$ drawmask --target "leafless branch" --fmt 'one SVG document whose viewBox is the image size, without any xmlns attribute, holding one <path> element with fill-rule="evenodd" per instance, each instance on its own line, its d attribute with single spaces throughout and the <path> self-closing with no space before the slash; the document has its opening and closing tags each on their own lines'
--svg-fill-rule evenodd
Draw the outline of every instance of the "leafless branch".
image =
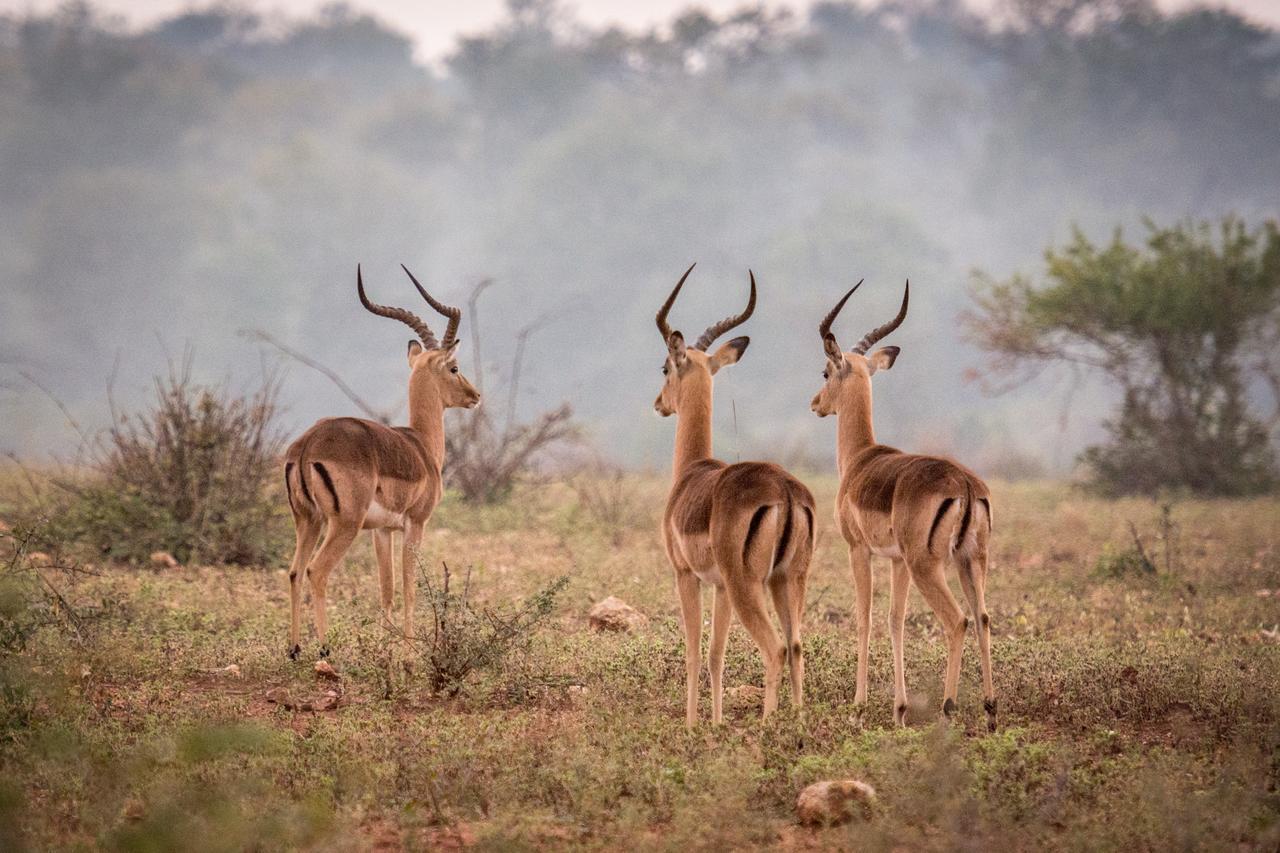
<svg viewBox="0 0 1280 853">
<path fill-rule="evenodd" d="M 252 340 L 270 345 L 288 357 L 318 372 L 327 378 L 359 409 L 370 418 L 384 424 L 392 423 L 393 412 L 377 408 L 358 395 L 336 372 L 314 359 L 282 342 L 264 330 L 263 329 L 240 330 L 239 334 Z"/>
</svg>

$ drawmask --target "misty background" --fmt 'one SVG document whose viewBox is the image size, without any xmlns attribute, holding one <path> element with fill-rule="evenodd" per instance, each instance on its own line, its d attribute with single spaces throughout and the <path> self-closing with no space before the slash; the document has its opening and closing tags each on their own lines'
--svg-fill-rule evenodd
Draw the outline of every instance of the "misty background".
<svg viewBox="0 0 1280 853">
<path fill-rule="evenodd" d="M 390 408 L 405 397 L 407 328 L 364 312 L 354 297 L 355 264 L 361 261 L 372 300 L 409 307 L 437 324 L 397 265 L 403 261 L 438 298 L 461 305 L 477 280 L 494 278 L 480 303 L 489 404 L 502 406 L 518 329 L 549 316 L 527 343 L 518 406 L 528 416 L 568 399 L 597 447 L 632 466 L 667 467 L 675 424 L 652 415 L 664 350 L 652 316 L 686 265 L 699 261 L 671 319 L 689 337 L 745 304 L 748 266 L 761 284 L 748 355 L 717 378 L 717 455 L 730 460 L 757 455 L 825 464 L 834 452 L 834 423 L 809 414 L 824 362 L 815 324 L 853 281 L 868 279 L 836 325 L 846 347 L 896 311 L 904 278 L 912 279 L 912 314 L 891 341 L 904 351 L 891 372 L 875 378 L 877 436 L 884 442 L 960 455 L 985 474 L 1027 456 L 1060 473 L 1099 431 L 1112 401 L 1101 384 L 1050 371 L 1012 394 L 983 394 L 984 355 L 964 341 L 958 317 L 970 306 L 971 271 L 1039 273 L 1045 248 L 1068 240 L 1073 223 L 1100 240 L 1119 226 L 1140 243 L 1144 215 L 1162 223 L 1237 213 L 1253 224 L 1280 213 L 1280 33 L 1230 12 L 1195 9 L 1170 14 L 1138 0 L 1022 0 L 1001 6 L 998 25 L 956 3 L 818 4 L 796 11 L 750 8 L 723 16 L 688 10 L 656 29 L 593 28 L 552 3 L 520 0 L 488 31 L 461 39 L 441 63 L 421 64 L 408 35 L 350 5 L 287 21 L 235 7 L 211 7 L 134 29 L 85 5 L 0 18 L 0 449 L 28 457 L 73 452 L 80 438 L 37 380 L 89 430 L 107 422 L 107 380 L 123 410 L 150 394 L 150 378 L 190 344 L 200 378 L 251 387 L 277 354 L 237 333 L 257 327 L 334 368 L 369 401 Z M 283 396 L 292 433 L 327 415 L 358 413 L 320 374 L 288 364 Z M 464 346 L 463 372 L 477 372 Z"/>
</svg>

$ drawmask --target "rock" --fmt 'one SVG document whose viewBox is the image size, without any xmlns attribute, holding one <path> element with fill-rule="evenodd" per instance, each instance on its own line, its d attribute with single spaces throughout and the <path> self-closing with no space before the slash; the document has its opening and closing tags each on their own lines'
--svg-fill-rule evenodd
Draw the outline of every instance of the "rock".
<svg viewBox="0 0 1280 853">
<path fill-rule="evenodd" d="M 152 566 L 156 568 L 179 568 L 180 564 L 172 554 L 166 551 L 155 551 L 150 554 L 149 560 Z"/>
<path fill-rule="evenodd" d="M 763 687 L 749 684 L 743 684 L 725 689 L 725 696 L 731 703 L 744 705 L 749 704 L 758 704 L 763 701 L 764 693 Z"/>
<path fill-rule="evenodd" d="M 233 663 L 217 670 L 216 672 L 237 679 L 242 677 L 241 671 L 238 665 Z"/>
<path fill-rule="evenodd" d="M 0 534 L 7 534 L 12 532 L 12 527 L 9 523 L 2 519 L 0 519 Z"/>
<path fill-rule="evenodd" d="M 121 818 L 131 822 L 136 822 L 142 820 L 145 816 L 145 805 L 142 800 L 136 797 L 130 797 L 124 803 L 121 810 Z"/>
<path fill-rule="evenodd" d="M 864 818 L 870 818 L 876 799 L 875 791 L 869 784 L 856 780 L 851 779 L 818 782 L 807 787 L 799 794 L 796 805 L 797 816 L 801 824 L 812 826 L 830 826 L 847 822 L 857 812 Z"/>
<path fill-rule="evenodd" d="M 27 556 L 28 561 L 35 566 L 44 567 L 51 566 L 54 562 L 52 557 L 48 553 L 40 551 L 29 552 Z"/>
<path fill-rule="evenodd" d="M 291 709 L 295 706 L 290 692 L 286 687 L 277 687 L 268 691 L 265 697 L 267 701 L 274 704 L 278 704 L 287 709 Z"/>
<path fill-rule="evenodd" d="M 615 596 L 609 596 L 592 607 L 588 614 L 589 624 L 592 629 L 599 631 L 631 631 L 644 626 L 649 621 L 646 616 Z"/>
<path fill-rule="evenodd" d="M 307 701 L 301 704 L 298 709 L 304 711 L 320 712 L 334 710 L 340 705 L 341 699 L 341 694 L 335 690 L 329 690 L 316 699 Z"/>
<path fill-rule="evenodd" d="M 317 678 L 338 681 L 341 677 L 334 667 L 327 661 L 321 660 L 316 662 L 314 669 L 315 674 Z"/>
</svg>

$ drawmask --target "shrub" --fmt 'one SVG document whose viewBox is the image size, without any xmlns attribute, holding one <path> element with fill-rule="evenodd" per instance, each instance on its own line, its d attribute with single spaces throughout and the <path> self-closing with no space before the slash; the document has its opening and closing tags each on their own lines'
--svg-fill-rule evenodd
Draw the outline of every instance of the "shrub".
<svg viewBox="0 0 1280 853">
<path fill-rule="evenodd" d="M 470 600 L 470 570 L 466 573 L 461 591 L 451 586 L 452 575 L 447 563 L 443 565 L 443 581 L 438 586 L 419 562 L 421 600 L 430 613 L 430 633 L 421 639 L 421 653 L 432 692 L 455 696 L 461 691 L 465 681 L 472 673 L 499 668 L 512 652 L 527 647 L 534 634 L 552 613 L 557 598 L 569 582 L 564 575 L 533 594 L 522 605 L 498 609 L 476 608 Z"/>
<path fill-rule="evenodd" d="M 104 557 L 131 562 L 144 562 L 153 551 L 169 551 L 181 562 L 260 564 L 276 560 L 285 550 L 286 528 L 280 508 L 267 491 L 277 474 L 282 438 L 276 426 L 279 384 L 269 375 L 255 391 L 238 395 L 226 387 L 201 385 L 192 380 L 190 355 L 155 382 L 155 396 L 150 407 L 133 414 L 114 413 L 112 425 L 90 451 L 90 476 L 77 480 L 64 480 L 59 483 L 66 495 L 51 532 L 65 540 L 78 542 Z"/>
<path fill-rule="evenodd" d="M 576 494 L 578 507 L 592 523 L 609 534 L 612 544 L 616 547 L 621 546 L 624 532 L 636 525 L 638 519 L 648 521 L 648 516 L 634 479 L 620 466 L 599 461 L 579 472 L 569 480 L 569 484 Z"/>
</svg>

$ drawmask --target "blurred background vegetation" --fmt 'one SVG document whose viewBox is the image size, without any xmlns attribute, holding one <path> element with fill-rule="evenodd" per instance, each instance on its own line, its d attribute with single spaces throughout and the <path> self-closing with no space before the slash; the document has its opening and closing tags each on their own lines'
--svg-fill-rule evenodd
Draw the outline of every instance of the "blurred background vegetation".
<svg viewBox="0 0 1280 853">
<path fill-rule="evenodd" d="M 1123 225 L 1125 245 L 1143 244 L 1145 215 L 1161 229 L 1237 215 L 1250 235 L 1275 216 L 1280 173 L 1280 35 L 1226 11 L 1162 12 L 1142 0 L 1022 0 L 1005 4 L 1001 27 L 948 1 L 861 6 L 821 2 L 792 12 L 751 9 L 720 17 L 690 10 L 653 31 L 589 28 L 555 3 L 521 0 L 491 30 L 463 39 L 438 65 L 415 62 L 411 39 L 354 7 L 334 6 L 309 19 L 265 18 L 243 7 L 202 7 L 136 31 L 84 4 L 0 18 L 0 398 L 4 449 L 30 459 L 82 443 L 50 396 L 59 398 L 91 434 L 110 424 L 104 391 L 109 375 L 121 411 L 145 406 L 174 349 L 190 343 L 201 354 L 191 381 L 204 386 L 251 382 L 274 351 L 235 333 L 253 327 L 332 366 L 380 410 L 394 411 L 404 397 L 403 343 L 394 329 L 359 310 L 351 291 L 355 262 L 363 260 L 375 299 L 408 302 L 413 292 L 395 269 L 403 261 L 443 298 L 458 304 L 486 276 L 485 365 L 502 406 L 519 332 L 542 320 L 523 357 L 514 422 L 527 423 L 569 399 L 586 438 L 626 466 L 666 467 L 671 426 L 648 416 L 662 354 L 651 322 L 658 300 L 691 259 L 701 262 L 674 320 L 691 334 L 742 302 L 749 264 L 762 282 L 761 310 L 751 324 L 752 358 L 720 382 L 717 452 L 729 459 L 761 453 L 826 469 L 833 439 L 807 409 L 822 363 L 814 323 L 852 280 L 870 280 L 844 318 L 854 336 L 892 313 L 904 277 L 916 285 L 910 321 L 894 338 L 905 354 L 876 391 L 881 440 L 958 454 L 993 476 L 1066 474 L 1086 446 L 1107 444 L 1135 412 L 1122 384 L 1050 364 L 1034 384 L 989 397 L 965 379 L 1004 381 L 958 319 L 988 283 L 1023 275 L 1037 287 L 1069 286 L 1045 248 L 1090 240 L 1102 257 L 1113 229 Z M 295 368 L 282 378 L 280 430 L 293 434 L 321 415 L 357 412 L 321 375 Z M 1255 373 L 1241 373 L 1231 394 L 1252 420 L 1241 439 L 1263 457 L 1276 439 L 1266 420 L 1274 390 Z M 1274 299 L 1248 303 L 1251 322 L 1275 328 Z M 1118 273 L 1161 277 L 1137 260 Z M 1188 356 L 1187 367 L 1215 357 L 1213 345 Z M 1128 464 L 1096 455 L 1096 466 Z"/>
</svg>

